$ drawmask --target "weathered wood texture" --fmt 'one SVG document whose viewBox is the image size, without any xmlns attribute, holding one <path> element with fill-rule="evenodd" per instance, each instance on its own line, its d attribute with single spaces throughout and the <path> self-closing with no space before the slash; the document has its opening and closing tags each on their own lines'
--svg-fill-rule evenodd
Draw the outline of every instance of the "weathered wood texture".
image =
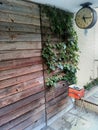
<svg viewBox="0 0 98 130">
<path fill-rule="evenodd" d="M 50 119 L 61 111 L 66 107 L 67 98 L 67 88 L 65 82 L 59 82 L 56 88 L 52 88 L 51 90 L 45 89 L 46 87 L 44 84 L 44 78 L 51 76 L 60 72 L 60 70 L 57 70 L 49 75 L 46 73 L 47 67 L 46 65 L 43 66 L 43 60 L 41 54 L 42 49 L 42 45 L 47 39 L 46 31 L 49 34 L 51 34 L 53 43 L 61 40 L 58 37 L 51 33 L 50 25 L 48 20 L 45 15 L 41 17 L 42 21 L 40 21 L 40 7 L 36 4 L 35 4 L 21 0 L 0 0 L 0 130 L 31 130 L 36 127 L 46 123 L 46 120 Z M 39 24 L 42 22 L 42 25 Z M 44 76 L 43 74 L 44 71 Z"/>
<path fill-rule="evenodd" d="M 68 92 L 68 86 L 67 86 L 65 81 L 60 81 L 62 82 L 57 83 L 56 87 L 49 90 L 48 88 L 46 91 L 46 106 L 47 120 L 51 119 L 53 117 L 60 112 L 65 108 L 66 108 L 67 104 L 67 98 L 66 98 L 68 95 L 67 96 Z M 41 26 L 42 30 L 42 39 L 43 47 L 46 41 L 47 41 L 48 35 L 49 34 L 51 38 L 51 43 L 49 44 L 57 44 L 58 42 L 62 42 L 62 38 L 61 40 L 60 37 L 59 37 L 52 32 L 51 31 L 49 20 L 43 12 L 41 12 L 41 21 L 42 25 L 41 23 L 42 28 Z M 53 72 L 49 74 L 47 74 L 47 68 L 45 64 L 44 68 L 45 82 L 47 78 L 57 74 L 59 75 L 63 75 L 62 71 L 58 69 Z"/>
<path fill-rule="evenodd" d="M 22 130 L 32 125 L 32 128 L 43 123 L 45 123 L 45 105 L 44 90 L 43 69 L 41 53 L 42 48 L 41 43 L 40 19 L 39 9 L 38 5 L 33 4 L 19 0 L 0 0 L 0 130 Z"/>
<path fill-rule="evenodd" d="M 47 90 L 46 95 L 46 104 L 47 116 L 47 120 L 51 119 L 51 118 L 60 112 L 65 108 L 68 106 L 66 106 L 67 102 L 67 99 L 66 99 L 68 92 L 67 93 L 68 88 L 65 84 L 65 82 L 61 81 L 63 82 L 59 82 L 56 87 L 57 88 L 53 88 L 49 91 L 50 90 Z"/>
</svg>

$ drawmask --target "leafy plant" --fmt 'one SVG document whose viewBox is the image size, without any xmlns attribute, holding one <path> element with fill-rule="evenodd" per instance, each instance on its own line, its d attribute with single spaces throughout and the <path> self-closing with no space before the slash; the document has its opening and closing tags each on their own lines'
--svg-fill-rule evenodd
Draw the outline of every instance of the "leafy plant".
<svg viewBox="0 0 98 130">
<path fill-rule="evenodd" d="M 61 81 L 62 79 L 62 81 L 65 80 L 65 75 L 59 76 L 61 75 L 53 75 L 52 77 L 48 78 L 47 79 L 46 84 L 49 88 L 50 87 L 54 86 L 55 87 L 57 82 Z"/>
<path fill-rule="evenodd" d="M 48 66 L 48 70 L 49 72 L 53 71 L 57 69 L 60 69 L 64 74 L 63 76 L 59 78 L 58 75 L 54 75 L 47 79 L 46 81 L 46 85 L 49 86 L 55 86 L 57 82 L 62 81 L 60 80 L 64 80 L 69 84 L 77 83 L 76 82 L 76 78 L 77 66 L 79 58 L 78 51 L 79 51 L 78 44 L 77 45 L 78 38 L 73 26 L 73 14 L 58 9 L 54 7 L 46 6 L 42 6 L 42 10 L 46 15 L 49 19 L 50 26 L 51 30 L 52 33 L 56 35 L 60 40 L 59 41 L 61 42 L 53 43 L 52 40 L 51 35 L 47 35 L 47 38 L 42 51 L 42 55 L 45 60 L 46 65 Z"/>
<path fill-rule="evenodd" d="M 69 33 L 70 25 L 72 25 L 72 19 L 71 19 L 73 16 L 73 14 L 68 12 L 66 12 L 62 10 L 60 10 L 54 7 L 47 6 L 43 6 L 42 9 L 45 14 L 46 12 L 46 16 L 49 18 L 50 24 L 50 25 L 52 32 L 53 32 L 61 36 L 66 34 L 65 33 L 65 32 L 68 33 Z"/>
<path fill-rule="evenodd" d="M 47 78 L 46 85 L 49 86 L 56 86 L 56 83 L 60 80 L 58 76 L 56 75 L 53 76 L 49 78 Z"/>
<path fill-rule="evenodd" d="M 64 71 L 66 75 L 65 76 L 65 81 L 69 83 L 70 84 L 75 84 L 76 82 L 76 75 L 75 77 L 77 70 L 77 69 L 74 65 L 70 64 L 65 64 L 64 67 Z"/>
<path fill-rule="evenodd" d="M 49 39 L 48 39 L 43 49 L 42 54 L 42 55 L 45 60 L 47 65 L 50 70 L 55 70 L 56 54 L 54 53 L 53 46 L 54 45 L 50 44 Z"/>
<path fill-rule="evenodd" d="M 88 90 L 89 90 L 95 86 L 97 86 L 98 84 L 98 78 L 95 79 L 88 83 L 83 87 Z"/>
</svg>

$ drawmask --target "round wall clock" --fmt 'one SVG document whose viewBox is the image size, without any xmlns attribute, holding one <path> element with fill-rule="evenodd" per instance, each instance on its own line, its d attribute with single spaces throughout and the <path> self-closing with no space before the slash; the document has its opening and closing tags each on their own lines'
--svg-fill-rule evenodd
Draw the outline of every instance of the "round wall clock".
<svg viewBox="0 0 98 130">
<path fill-rule="evenodd" d="M 95 10 L 88 6 L 89 7 L 83 7 L 76 13 L 75 17 L 75 21 L 77 26 L 82 29 L 88 29 L 94 26 L 97 20 L 97 14 Z"/>
</svg>

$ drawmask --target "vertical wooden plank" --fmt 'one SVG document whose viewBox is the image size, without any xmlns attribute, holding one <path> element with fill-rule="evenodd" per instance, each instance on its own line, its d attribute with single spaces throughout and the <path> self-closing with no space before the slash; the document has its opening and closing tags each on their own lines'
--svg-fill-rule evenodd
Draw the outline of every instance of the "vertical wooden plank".
<svg viewBox="0 0 98 130">
<path fill-rule="evenodd" d="M 47 120 L 48 120 L 55 116 L 65 108 L 67 104 L 65 103 L 67 103 L 67 99 L 68 87 L 66 83 L 67 82 L 62 81 L 64 82 L 58 82 L 56 86 L 55 87 L 50 89 L 51 90 L 47 89 L 46 92 L 46 106 Z M 59 37 L 51 31 L 51 25 L 48 18 L 45 14 L 46 13 L 41 12 L 41 20 L 42 26 L 41 24 L 42 28 L 41 26 L 42 30 L 42 39 L 43 47 L 45 43 L 46 43 L 49 36 L 51 37 L 51 41 L 50 44 L 57 44 L 58 42 L 62 42 L 60 38 L 61 37 Z M 47 68 L 49 67 L 44 66 L 44 71 L 45 79 L 46 81 L 48 77 L 53 77 L 51 76 L 59 74 L 63 75 L 62 71 L 60 70 L 54 70 L 56 71 L 49 73 L 51 74 L 47 74 Z"/>
</svg>

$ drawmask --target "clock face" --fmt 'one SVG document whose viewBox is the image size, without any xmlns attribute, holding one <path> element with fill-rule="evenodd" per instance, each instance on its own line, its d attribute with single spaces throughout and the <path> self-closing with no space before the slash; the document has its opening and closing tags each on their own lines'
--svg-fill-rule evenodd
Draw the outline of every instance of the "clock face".
<svg viewBox="0 0 98 130">
<path fill-rule="evenodd" d="M 87 7 L 83 7 L 83 8 L 79 10 L 76 14 L 75 20 L 76 24 L 78 27 L 83 29 L 90 28 L 96 23 L 97 19 L 97 15 L 95 11 L 96 10 L 91 9 L 93 8 Z"/>
</svg>

